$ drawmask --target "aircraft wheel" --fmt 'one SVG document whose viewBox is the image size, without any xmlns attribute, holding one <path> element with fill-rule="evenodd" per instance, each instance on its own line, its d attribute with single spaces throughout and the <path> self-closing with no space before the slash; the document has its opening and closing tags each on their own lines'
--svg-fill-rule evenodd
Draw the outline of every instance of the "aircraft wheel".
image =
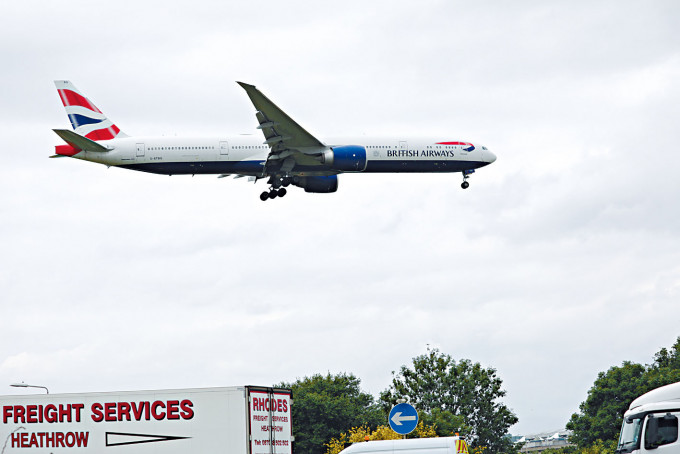
<svg viewBox="0 0 680 454">
<path fill-rule="evenodd" d="M 269 197 L 269 193 L 265 191 L 260 194 L 260 198 L 262 201 L 266 201 Z"/>
<path fill-rule="evenodd" d="M 278 194 L 278 197 L 283 197 L 287 194 L 287 190 L 285 188 L 281 188 L 277 190 Z"/>
<path fill-rule="evenodd" d="M 271 190 L 268 195 L 270 199 L 273 199 L 277 197 L 278 195 L 278 194 L 277 190 Z"/>
<path fill-rule="evenodd" d="M 467 189 L 469 187 L 469 183 L 466 181 L 464 181 L 461 185 L 461 186 L 463 189 Z"/>
<path fill-rule="evenodd" d="M 282 180 L 282 186 L 286 187 L 290 185 L 291 181 L 291 178 L 287 177 L 284 177 Z"/>
</svg>

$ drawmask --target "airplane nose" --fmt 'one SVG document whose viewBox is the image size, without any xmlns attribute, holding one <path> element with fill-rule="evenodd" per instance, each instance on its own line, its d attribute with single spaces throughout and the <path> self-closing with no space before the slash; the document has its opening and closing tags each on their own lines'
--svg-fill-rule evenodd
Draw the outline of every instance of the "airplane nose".
<svg viewBox="0 0 680 454">
<path fill-rule="evenodd" d="M 482 156 L 484 161 L 487 165 L 496 161 L 496 156 L 495 154 L 484 147 L 483 149 Z"/>
</svg>

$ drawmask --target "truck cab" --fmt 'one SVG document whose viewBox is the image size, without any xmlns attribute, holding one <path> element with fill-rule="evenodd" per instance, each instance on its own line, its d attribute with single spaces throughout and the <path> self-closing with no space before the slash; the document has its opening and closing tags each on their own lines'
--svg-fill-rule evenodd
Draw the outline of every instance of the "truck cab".
<svg viewBox="0 0 680 454">
<path fill-rule="evenodd" d="M 620 454 L 628 453 L 637 454 L 647 452 L 654 452 L 658 454 L 680 454 L 679 426 L 680 410 L 680 382 L 655 389 L 635 399 L 625 413 L 618 444 L 616 452 Z"/>
</svg>

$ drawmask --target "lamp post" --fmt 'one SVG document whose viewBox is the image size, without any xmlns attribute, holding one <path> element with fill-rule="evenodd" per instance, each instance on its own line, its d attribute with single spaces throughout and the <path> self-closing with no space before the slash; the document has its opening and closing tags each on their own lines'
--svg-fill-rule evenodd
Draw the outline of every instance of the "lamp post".
<svg viewBox="0 0 680 454">
<path fill-rule="evenodd" d="M 21 387 L 25 388 L 29 387 L 34 388 L 41 388 L 45 390 L 48 395 L 49 393 L 49 392 L 48 388 L 44 386 L 27 384 L 23 382 L 19 383 L 15 383 L 10 385 L 10 386 L 15 387 Z"/>
</svg>

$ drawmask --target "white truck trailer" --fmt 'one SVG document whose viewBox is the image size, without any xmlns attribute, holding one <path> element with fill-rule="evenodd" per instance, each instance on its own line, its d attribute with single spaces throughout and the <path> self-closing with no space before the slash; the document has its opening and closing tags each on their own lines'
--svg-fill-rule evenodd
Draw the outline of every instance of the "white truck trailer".
<svg viewBox="0 0 680 454">
<path fill-rule="evenodd" d="M 658 454 L 680 454 L 680 442 L 678 438 L 678 419 L 680 415 L 680 382 L 655 389 L 635 399 L 625 413 L 620 436 L 616 452 L 621 454 L 626 453 L 640 454 L 646 452 L 654 452 Z"/>
<path fill-rule="evenodd" d="M 176 454 L 292 454 L 291 389 L 249 386 L 232 387 L 69 394 L 0 395 L 1 416 L 0 439 L 0 454 L 20 453 L 27 454 L 35 453 Z"/>
</svg>

